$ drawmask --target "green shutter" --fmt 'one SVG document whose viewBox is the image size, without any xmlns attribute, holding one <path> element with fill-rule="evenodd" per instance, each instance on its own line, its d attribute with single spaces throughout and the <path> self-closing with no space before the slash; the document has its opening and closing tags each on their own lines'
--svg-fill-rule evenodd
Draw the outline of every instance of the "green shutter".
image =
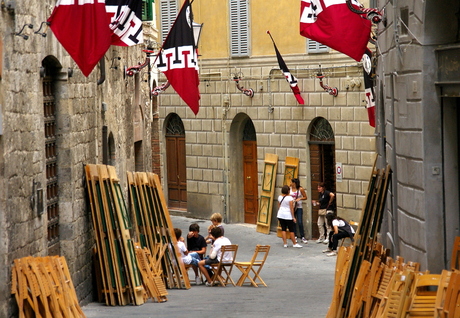
<svg viewBox="0 0 460 318">
<path fill-rule="evenodd" d="M 142 21 L 151 21 L 153 20 L 154 0 L 142 0 Z"/>
</svg>

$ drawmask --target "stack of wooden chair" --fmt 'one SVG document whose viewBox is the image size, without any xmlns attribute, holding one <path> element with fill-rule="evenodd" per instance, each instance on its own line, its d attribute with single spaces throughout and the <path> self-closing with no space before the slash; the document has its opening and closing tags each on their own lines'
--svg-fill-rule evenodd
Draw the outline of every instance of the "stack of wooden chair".
<svg viewBox="0 0 460 318">
<path fill-rule="evenodd" d="M 433 317 L 439 318 L 460 317 L 460 269 L 444 270 L 439 274 L 432 274 L 428 271 L 423 272 L 419 271 L 420 263 L 412 262 L 404 262 L 403 258 L 399 257 L 395 260 L 389 257 L 376 256 L 371 264 L 364 260 L 358 272 L 355 286 L 350 295 L 350 305 L 346 315 L 342 315 L 344 308 L 339 307 L 340 301 L 344 296 L 346 283 L 347 269 L 350 263 L 350 255 L 353 248 L 341 247 L 338 253 L 335 281 L 335 287 L 331 305 L 327 317 L 370 318 L 410 318 Z"/>
<path fill-rule="evenodd" d="M 86 317 L 79 305 L 75 290 L 68 268 L 65 258 L 56 256 L 40 257 L 29 257 L 14 260 L 14 264 L 12 268 L 12 288 L 11 293 L 14 294 L 19 310 L 19 317 L 40 317 L 47 318 L 60 317 L 64 318 L 69 317 Z"/>
<path fill-rule="evenodd" d="M 374 170 L 371 178 L 361 221 L 356 232 L 354 245 L 347 247 L 340 247 L 336 263 L 335 282 L 331 305 L 326 318 L 419 318 L 423 317 L 460 318 L 460 237 L 456 238 L 452 252 L 451 265 L 451 270 L 445 270 L 440 274 L 432 274 L 428 271 L 421 272 L 419 262 L 405 262 L 402 257 L 398 257 L 394 260 L 389 255 L 389 250 L 385 249 L 377 240 L 378 231 L 380 227 L 387 190 L 391 175 L 389 167 L 384 171 Z"/>
<path fill-rule="evenodd" d="M 132 304 L 141 305 L 150 297 L 161 302 L 166 301 L 165 287 L 190 288 L 188 277 L 184 276 L 185 270 L 176 246 L 176 240 L 159 179 L 157 175 L 144 173 L 128 173 L 128 179 L 131 208 L 131 214 L 128 210 L 114 166 L 87 164 L 85 168 L 88 193 L 96 242 L 95 250 L 95 269 L 99 301 L 111 306 Z"/>
</svg>

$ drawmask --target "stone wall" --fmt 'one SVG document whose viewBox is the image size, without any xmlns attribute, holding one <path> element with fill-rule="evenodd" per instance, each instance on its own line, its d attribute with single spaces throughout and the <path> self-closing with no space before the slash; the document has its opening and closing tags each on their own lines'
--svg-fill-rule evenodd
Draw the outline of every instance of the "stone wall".
<svg viewBox="0 0 460 318">
<path fill-rule="evenodd" d="M 17 307 L 11 293 L 11 269 L 14 259 L 29 256 L 44 256 L 48 254 L 47 243 L 47 215 L 37 213 L 30 205 L 34 182 L 39 182 L 44 190 L 44 197 L 46 201 L 45 145 L 42 78 L 39 70 L 45 61 L 52 61 L 58 68 L 54 77 L 57 127 L 57 156 L 59 199 L 59 238 L 61 254 L 66 257 L 79 300 L 84 304 L 94 299 L 92 269 L 92 249 L 94 245 L 90 207 L 86 199 L 86 185 L 84 175 L 84 164 L 103 164 L 103 142 L 102 127 L 106 126 L 114 141 L 113 160 L 127 201 L 126 172 L 134 170 L 133 110 L 142 108 L 140 124 L 142 131 L 142 159 L 144 171 L 152 171 L 151 124 L 151 102 L 149 98 L 149 87 L 140 74 L 133 77 L 123 77 L 123 67 L 137 65 L 144 62 L 145 56 L 140 47 L 111 47 L 104 57 L 105 70 L 98 64 L 88 78 L 84 77 L 77 66 L 58 42 L 48 28 L 46 38 L 33 33 L 50 15 L 56 1 L 49 0 L 38 3 L 17 0 L 13 9 L 0 8 L 1 51 L 0 106 L 0 211 L 0 278 L 3 283 L 0 287 L 0 317 L 13 317 L 17 315 Z M 28 40 L 14 35 L 25 23 L 33 23 L 33 29 L 25 28 Z"/>
<path fill-rule="evenodd" d="M 183 121 L 186 130 L 188 212 L 193 216 L 207 218 L 215 211 L 226 215 L 229 222 L 243 222 L 241 197 L 235 189 L 242 187 L 235 175 L 239 171 L 232 171 L 232 161 L 237 160 L 232 144 L 232 125 L 243 114 L 252 120 L 257 134 L 259 185 L 260 189 L 265 153 L 276 153 L 279 157 L 276 197 L 280 192 L 284 171 L 284 161 L 287 155 L 300 158 L 299 176 L 302 184 L 307 190 L 308 202 L 304 204 L 305 220 L 307 228 L 311 221 L 310 157 L 308 142 L 312 119 L 323 117 L 328 120 L 334 130 L 336 162 L 343 163 L 343 182 L 337 182 L 337 197 L 338 213 L 346 218 L 359 221 L 362 206 L 375 157 L 375 142 L 374 129 L 369 125 L 364 99 L 364 91 L 361 68 L 357 63 L 333 53 L 315 56 L 316 61 L 306 60 L 304 55 L 291 55 L 283 57 L 298 80 L 306 105 L 298 105 L 287 82 L 279 70 L 279 66 L 273 57 L 232 60 L 200 60 L 200 80 L 201 106 L 196 118 L 171 87 L 159 96 L 160 118 L 166 118 L 171 113 L 177 113 Z M 331 96 L 321 88 L 316 75 L 319 63 L 328 76 L 324 80 L 329 86 L 338 87 L 340 91 L 338 97 Z M 254 89 L 255 95 L 250 99 L 236 88 L 231 74 L 236 72 L 242 72 L 245 76 L 240 82 L 241 87 Z M 361 86 L 350 87 L 350 79 L 360 80 Z M 226 191 L 231 193 L 226 211 Z M 163 155 L 163 174 L 167 174 L 164 166 L 167 158 Z M 226 189 L 227 172 L 230 191 Z M 165 146 L 163 142 L 162 147 L 164 155 Z M 276 207 L 273 213 L 276 217 Z"/>
<path fill-rule="evenodd" d="M 445 49 L 458 42 L 458 20 L 455 14 L 460 9 L 458 1 L 447 1 L 441 6 L 435 1 L 414 2 L 403 0 L 385 8 L 386 24 L 380 24 L 378 33 L 379 53 L 377 64 L 377 90 L 379 114 L 377 119 L 379 144 L 384 145 L 379 151 L 381 158 L 381 165 L 390 164 L 393 171 L 391 189 L 381 235 L 384 245 L 392 250 L 393 256 L 400 255 L 406 260 L 420 262 L 422 270 L 429 270 L 434 273 L 440 272 L 449 262 L 453 239 L 459 233 L 458 200 L 458 139 L 458 118 L 455 107 L 449 110 L 448 103 L 458 103 L 454 98 L 443 99 L 443 89 L 439 82 L 438 50 Z M 386 1 L 378 1 L 378 5 L 384 6 Z M 458 97 L 458 85 L 455 94 L 451 97 Z M 457 61 L 449 61 L 448 66 Z M 449 69 L 452 74 L 457 73 Z"/>
</svg>

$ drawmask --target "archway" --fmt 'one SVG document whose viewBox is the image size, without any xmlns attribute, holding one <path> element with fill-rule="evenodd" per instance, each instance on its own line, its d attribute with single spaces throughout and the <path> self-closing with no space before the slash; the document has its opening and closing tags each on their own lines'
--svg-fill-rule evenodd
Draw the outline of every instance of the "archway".
<svg viewBox="0 0 460 318">
<path fill-rule="evenodd" d="M 166 120 L 165 138 L 166 140 L 166 158 L 165 162 L 166 168 L 168 195 L 168 204 L 169 208 L 183 209 L 187 209 L 187 189 L 186 166 L 185 130 L 182 120 L 177 114 L 173 113 Z"/>
<path fill-rule="evenodd" d="M 257 154 L 257 141 L 255 127 L 250 117 L 243 113 L 240 113 L 235 116 L 230 128 L 230 161 L 229 169 L 232 173 L 229 176 L 229 181 L 232 185 L 231 190 L 230 197 L 236 199 L 231 199 L 229 203 L 229 211 L 233 211 L 229 217 L 232 222 L 242 222 L 256 224 L 258 209 L 258 177 Z"/>
</svg>

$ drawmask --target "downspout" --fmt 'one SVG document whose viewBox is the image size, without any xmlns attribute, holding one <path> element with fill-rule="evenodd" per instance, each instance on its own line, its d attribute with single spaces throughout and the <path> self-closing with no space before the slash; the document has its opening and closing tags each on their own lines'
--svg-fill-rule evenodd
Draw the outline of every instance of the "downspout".
<svg viewBox="0 0 460 318">
<path fill-rule="evenodd" d="M 103 56 L 99 62 L 100 66 L 101 74 L 101 76 L 97 82 L 97 85 L 101 85 L 105 80 L 106 76 L 105 67 L 105 57 Z"/>
<path fill-rule="evenodd" d="M 224 94 L 223 99 L 222 122 L 223 143 L 224 151 L 224 185 L 225 183 L 224 192 L 224 196 L 222 200 L 224 204 L 224 213 L 223 218 L 224 224 L 228 222 L 229 198 L 229 170 L 228 147 L 228 137 L 226 121 L 230 105 L 229 96 Z"/>
<path fill-rule="evenodd" d="M 399 255 L 399 247 L 398 224 L 398 191 L 397 186 L 398 182 L 396 160 L 397 160 L 396 151 L 396 141 L 395 135 L 396 131 L 395 124 L 395 88 L 394 84 L 396 72 L 392 72 L 390 75 L 391 84 L 390 82 L 391 90 L 391 110 L 392 132 L 392 138 L 391 142 L 393 147 L 392 156 L 392 163 L 391 167 L 392 171 L 392 176 L 391 180 L 392 184 L 392 192 L 393 198 L 392 203 L 393 219 L 392 217 L 393 233 L 392 241 L 393 245 L 394 255 Z"/>
</svg>

